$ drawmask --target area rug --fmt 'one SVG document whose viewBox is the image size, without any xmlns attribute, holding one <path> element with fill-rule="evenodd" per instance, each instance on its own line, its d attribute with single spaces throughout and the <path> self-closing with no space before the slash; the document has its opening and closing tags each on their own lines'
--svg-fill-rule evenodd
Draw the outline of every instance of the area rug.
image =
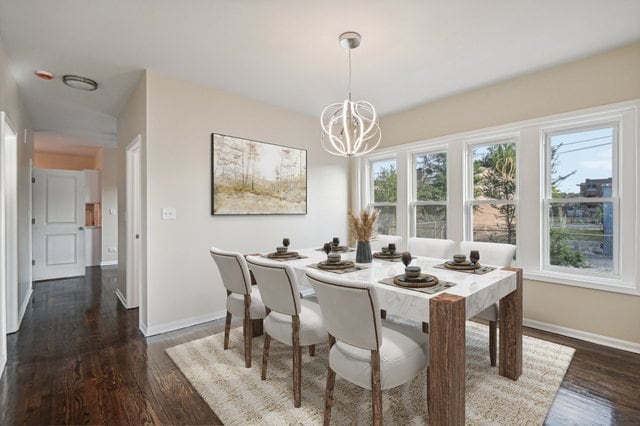
<svg viewBox="0 0 640 426">
<path fill-rule="evenodd" d="M 167 349 L 167 353 L 185 376 L 225 425 L 264 425 L 323 424 L 324 392 L 327 368 L 327 345 L 317 346 L 315 358 L 303 350 L 302 383 L 302 408 L 293 408 L 291 348 L 272 339 L 267 380 L 261 382 L 260 373 L 263 337 L 253 339 L 253 368 L 244 368 L 241 329 L 233 329 L 231 333 L 230 348 L 223 351 L 223 333 L 217 334 Z M 575 349 L 525 336 L 523 342 L 523 374 L 517 382 L 499 376 L 497 367 L 490 367 L 488 352 L 488 327 L 468 321 L 467 326 L 466 410 L 466 424 L 542 424 L 557 392 L 574 353 Z M 383 392 L 383 419 L 385 424 L 407 425 L 428 423 L 426 371 L 408 384 Z M 371 424 L 371 393 L 337 376 L 331 420 L 333 424 Z"/>
</svg>

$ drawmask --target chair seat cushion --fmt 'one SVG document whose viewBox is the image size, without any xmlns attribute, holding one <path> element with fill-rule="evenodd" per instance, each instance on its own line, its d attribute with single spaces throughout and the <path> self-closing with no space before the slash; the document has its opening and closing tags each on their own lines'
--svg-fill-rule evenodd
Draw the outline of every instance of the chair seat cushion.
<svg viewBox="0 0 640 426">
<path fill-rule="evenodd" d="M 497 321 L 498 319 L 499 308 L 497 303 L 494 303 L 494 304 L 490 306 L 481 312 L 476 315 L 475 318 L 478 318 L 483 319 L 489 321 Z"/>
<path fill-rule="evenodd" d="M 380 347 L 381 381 L 381 389 L 388 389 L 404 384 L 413 378 L 428 365 L 428 335 L 423 333 L 420 329 L 386 321 L 383 321 L 382 333 L 382 343 Z M 330 366 L 338 375 L 363 388 L 371 389 L 371 351 L 353 346 L 342 342 L 337 342 L 330 351 L 329 360 Z"/>
<path fill-rule="evenodd" d="M 322 315 L 318 304 L 308 300 L 301 299 L 301 310 L 299 315 L 300 323 L 300 346 L 306 346 L 316 344 L 328 341 L 328 334 L 323 322 Z M 264 322 L 264 329 L 272 338 L 288 345 L 292 345 L 292 318 L 291 316 L 272 311 L 266 318 Z"/>
<path fill-rule="evenodd" d="M 260 293 L 258 289 L 254 288 L 250 294 L 251 298 L 250 313 L 250 319 L 260 319 L 266 317 L 266 309 L 262 301 Z M 244 295 L 235 293 L 230 293 L 227 298 L 227 311 L 231 312 L 233 315 L 244 318 Z"/>
</svg>

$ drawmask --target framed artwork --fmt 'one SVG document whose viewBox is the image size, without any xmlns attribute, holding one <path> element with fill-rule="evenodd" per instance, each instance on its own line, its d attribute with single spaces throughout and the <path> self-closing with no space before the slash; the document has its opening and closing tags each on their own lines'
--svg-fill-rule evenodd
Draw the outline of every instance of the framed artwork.
<svg viewBox="0 0 640 426">
<path fill-rule="evenodd" d="M 212 198 L 211 211 L 212 215 L 264 215 L 307 214 L 307 150 L 299 149 L 220 134 L 212 133 L 211 137 L 212 153 Z"/>
</svg>

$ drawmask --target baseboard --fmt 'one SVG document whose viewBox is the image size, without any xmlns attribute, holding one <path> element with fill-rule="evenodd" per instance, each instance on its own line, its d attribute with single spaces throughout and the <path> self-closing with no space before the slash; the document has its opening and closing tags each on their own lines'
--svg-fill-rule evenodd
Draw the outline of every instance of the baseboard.
<svg viewBox="0 0 640 426">
<path fill-rule="evenodd" d="M 640 343 L 633 342 L 601 335 L 561 326 L 524 318 L 523 323 L 525 326 L 550 332 L 590 342 L 609 347 L 623 350 L 635 353 L 640 353 Z"/>
<path fill-rule="evenodd" d="M 195 317 L 189 318 L 168 323 L 160 324 L 149 327 L 145 326 L 143 331 L 143 324 L 140 324 L 140 329 L 145 336 L 151 336 L 168 332 L 192 326 L 211 321 L 223 318 L 226 316 L 226 310 Z"/>
<path fill-rule="evenodd" d="M 121 293 L 119 289 L 116 289 L 115 292 L 116 295 L 119 300 L 125 309 L 129 309 L 128 304 L 126 300 L 126 297 Z"/>
<path fill-rule="evenodd" d="M 2 378 L 7 361 L 7 357 L 6 356 L 2 356 L 4 357 L 0 358 L 0 379 Z"/>
<path fill-rule="evenodd" d="M 111 266 L 116 266 L 118 265 L 118 261 L 116 260 L 112 261 L 102 261 L 99 266 L 102 268 L 102 267 Z"/>
<path fill-rule="evenodd" d="M 22 303 L 19 310 L 18 325 L 18 329 L 19 329 L 27 308 L 31 299 L 33 291 L 32 287 L 30 287 L 27 293 L 25 298 Z"/>
<path fill-rule="evenodd" d="M 145 324 L 141 321 L 139 321 L 139 329 L 145 337 L 146 335 L 147 337 L 147 328 L 146 324 Z"/>
</svg>

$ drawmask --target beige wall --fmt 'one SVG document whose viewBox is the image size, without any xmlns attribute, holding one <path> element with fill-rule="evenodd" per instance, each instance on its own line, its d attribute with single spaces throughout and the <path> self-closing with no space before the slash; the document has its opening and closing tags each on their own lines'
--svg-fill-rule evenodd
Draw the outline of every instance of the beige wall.
<svg viewBox="0 0 640 426">
<path fill-rule="evenodd" d="M 291 237 L 293 247 L 315 246 L 335 235 L 346 238 L 347 228 L 346 217 L 347 205 L 348 169 L 346 160 L 330 156 L 320 147 L 318 118 L 306 116 L 212 88 L 184 81 L 148 70 L 147 76 L 148 120 L 147 130 L 148 276 L 148 320 L 149 334 L 210 319 L 225 312 L 225 292 L 214 264 L 208 253 L 210 247 L 214 246 L 246 253 L 273 249 L 284 236 Z M 211 216 L 211 132 L 220 133 L 308 149 L 308 214 L 277 216 Z M 162 221 L 161 207 L 176 207 L 178 220 Z"/>
<path fill-rule="evenodd" d="M 17 299 L 7 300 L 7 304 L 11 304 L 18 308 L 26 307 L 25 302 L 31 288 L 31 265 L 30 212 L 31 188 L 29 162 L 33 155 L 33 139 L 27 130 L 28 124 L 28 119 L 22 103 L 17 85 L 10 72 L 9 61 L 0 41 L 0 111 L 6 112 L 17 133 L 17 144 L 18 180 L 17 184 L 18 244 L 18 290 Z M 4 318 L 4 314 L 0 315 Z"/>
<path fill-rule="evenodd" d="M 102 148 L 96 157 L 96 165 L 101 171 L 101 179 L 102 197 L 101 201 L 102 217 L 102 254 L 101 261 L 109 263 L 118 262 L 118 255 L 117 251 L 109 251 L 109 249 L 118 249 L 118 186 L 117 149 Z M 110 209 L 114 210 L 115 214 L 109 214 Z"/>
<path fill-rule="evenodd" d="M 118 269 L 117 288 L 123 297 L 131 299 L 133 295 L 127 295 L 126 280 L 126 227 L 127 223 L 126 216 L 126 148 L 138 135 L 141 139 L 141 193 L 142 231 L 141 236 L 142 257 L 141 265 L 147 265 L 146 253 L 147 239 L 146 209 L 147 199 L 146 157 L 147 153 L 147 74 L 145 71 L 118 118 L 118 145 L 116 157 L 117 170 L 121 171 L 117 175 L 117 220 L 118 234 L 117 238 L 118 250 Z M 147 272 L 145 266 L 141 273 L 142 288 L 140 290 L 140 320 L 142 329 L 146 328 L 148 317 L 146 308 L 147 292 Z"/>
<path fill-rule="evenodd" d="M 96 162 L 96 156 L 85 156 L 66 154 L 59 154 L 35 151 L 34 156 L 34 167 L 37 168 L 73 170 L 77 171 L 99 169 L 99 166 Z"/>
<path fill-rule="evenodd" d="M 640 98 L 640 42 L 581 60 L 456 95 L 403 112 L 381 118 L 384 146 L 390 146 L 558 113 Z M 640 343 L 640 297 L 527 280 L 525 284 L 524 315 L 529 319 L 598 334 L 614 338 Z"/>
</svg>

